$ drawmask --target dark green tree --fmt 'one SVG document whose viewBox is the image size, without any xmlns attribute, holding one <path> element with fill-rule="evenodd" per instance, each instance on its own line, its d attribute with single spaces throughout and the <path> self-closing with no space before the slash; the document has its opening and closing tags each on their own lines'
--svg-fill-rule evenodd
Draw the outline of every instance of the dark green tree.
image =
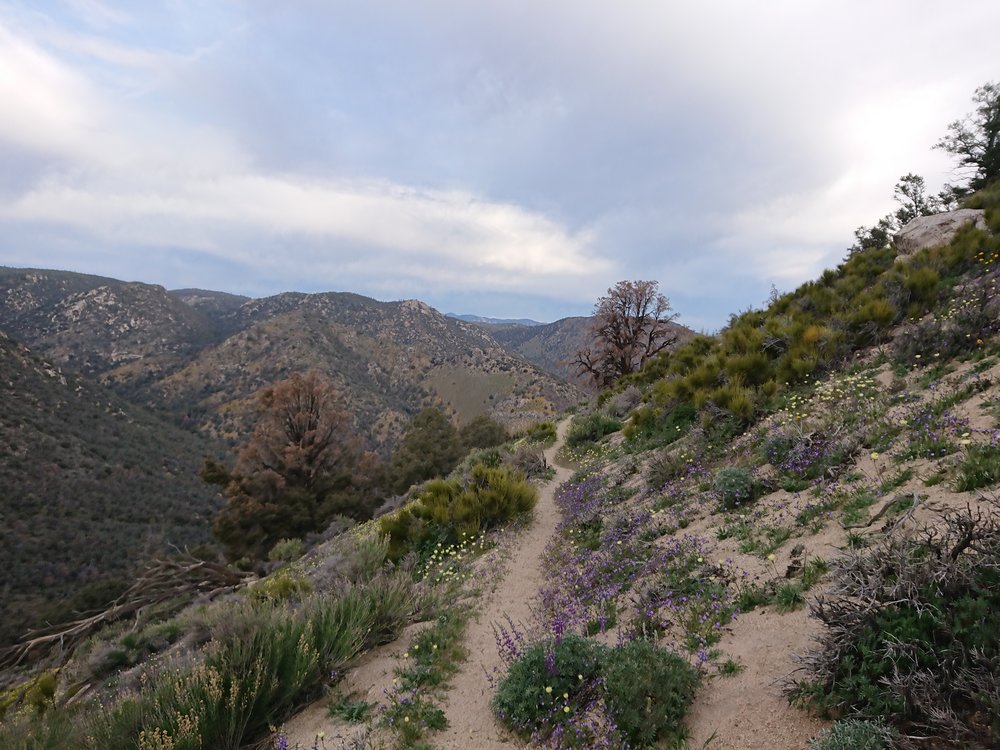
<svg viewBox="0 0 1000 750">
<path fill-rule="evenodd" d="M 934 146 L 957 157 L 959 170 L 968 177 L 967 190 L 979 190 L 1000 176 L 1000 85 L 991 82 L 977 88 L 972 101 L 977 104 L 976 110 L 963 119 L 952 122 L 948 127 L 948 133 Z M 948 186 L 951 190 L 964 191 L 961 187 Z"/>
<path fill-rule="evenodd" d="M 490 448 L 504 443 L 508 437 L 506 429 L 499 422 L 487 415 L 479 415 L 461 427 L 459 434 L 460 440 L 465 449 L 484 448 Z"/>
<path fill-rule="evenodd" d="M 894 215 L 897 226 L 901 228 L 912 219 L 921 216 L 932 215 L 940 210 L 940 203 L 937 197 L 927 195 L 924 177 L 910 173 L 901 177 L 899 181 L 894 188 L 894 198 L 900 206 Z"/>
<path fill-rule="evenodd" d="M 405 492 L 412 485 L 434 477 L 445 476 L 456 466 L 464 454 L 457 430 L 441 410 L 433 407 L 427 407 L 413 417 L 404 432 L 402 440 L 393 457 L 390 472 L 392 490 L 398 494 Z"/>
<path fill-rule="evenodd" d="M 862 226 L 855 230 L 855 244 L 849 249 L 851 253 L 866 249 L 888 247 L 894 236 L 907 222 L 918 216 L 930 215 L 942 210 L 945 204 L 940 196 L 927 196 L 925 178 L 912 172 L 900 177 L 894 188 L 893 196 L 899 207 L 896 211 L 883 217 L 871 227 Z"/>
<path fill-rule="evenodd" d="M 373 455 L 365 452 L 335 389 L 323 375 L 315 370 L 302 374 L 296 374 L 262 391 L 257 400 L 258 420 L 250 437 L 236 449 L 237 461 L 232 471 L 208 459 L 201 474 L 205 480 L 221 486 L 227 503 L 214 520 L 213 531 L 232 558 L 245 557 L 262 559 L 278 539 L 299 537 L 323 529 L 338 512 L 359 519 L 370 517 L 376 494 L 370 484 L 375 462 Z"/>
</svg>

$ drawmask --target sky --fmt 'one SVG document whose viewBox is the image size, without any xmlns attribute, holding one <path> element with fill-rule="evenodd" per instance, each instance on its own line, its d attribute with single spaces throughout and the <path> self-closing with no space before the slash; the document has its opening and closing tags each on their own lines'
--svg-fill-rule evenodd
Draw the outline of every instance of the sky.
<svg viewBox="0 0 1000 750">
<path fill-rule="evenodd" d="M 1000 2 L 971 0 L 956 6 L 922 0 L 642 0 L 415 0 L 348 2 L 329 0 L 0 0 L 0 265 L 65 269 L 180 288 L 195 287 L 263 297 L 283 291 L 351 291 L 384 300 L 419 298 L 444 312 L 549 320 L 589 313 L 598 298 L 620 279 L 656 279 L 683 323 L 698 330 L 716 331 L 732 313 L 763 305 L 772 288 L 787 292 L 842 260 L 857 228 L 893 210 L 892 187 L 904 173 L 921 173 L 933 193 L 955 178 L 952 157 L 932 148 L 953 121 L 972 111 L 975 87 L 1000 79 Z"/>
</svg>

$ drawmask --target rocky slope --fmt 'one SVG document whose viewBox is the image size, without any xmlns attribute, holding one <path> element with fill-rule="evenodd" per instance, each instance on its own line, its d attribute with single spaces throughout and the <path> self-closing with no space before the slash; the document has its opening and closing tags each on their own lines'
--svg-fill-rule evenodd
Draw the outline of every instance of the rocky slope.
<svg viewBox="0 0 1000 750">
<path fill-rule="evenodd" d="M 390 445 L 409 416 L 424 405 L 441 404 L 462 423 L 485 412 L 513 429 L 543 419 L 575 402 L 580 393 L 573 387 L 508 352 L 480 327 L 447 318 L 419 301 L 381 302 L 350 293 L 281 294 L 259 300 L 203 290 L 167 291 L 161 287 L 64 272 L 4 268 L 0 272 L 0 329 L 28 344 L 60 366 L 97 377 L 131 399 L 156 408 L 165 408 L 184 424 L 232 439 L 246 430 L 250 405 L 257 390 L 293 372 L 316 367 L 327 373 L 339 387 L 361 430 L 377 445 Z"/>
</svg>

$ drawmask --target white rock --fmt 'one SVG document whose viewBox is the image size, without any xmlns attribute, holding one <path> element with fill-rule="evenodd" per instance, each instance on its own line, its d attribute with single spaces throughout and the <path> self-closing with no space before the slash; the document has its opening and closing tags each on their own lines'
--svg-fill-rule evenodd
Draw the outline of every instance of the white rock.
<svg viewBox="0 0 1000 750">
<path fill-rule="evenodd" d="M 944 245 L 951 241 L 960 228 L 969 223 L 974 223 L 977 228 L 985 230 L 987 226 L 983 209 L 959 209 L 953 211 L 917 217 L 908 222 L 894 237 L 895 246 L 899 255 L 910 255 L 922 249 Z"/>
</svg>

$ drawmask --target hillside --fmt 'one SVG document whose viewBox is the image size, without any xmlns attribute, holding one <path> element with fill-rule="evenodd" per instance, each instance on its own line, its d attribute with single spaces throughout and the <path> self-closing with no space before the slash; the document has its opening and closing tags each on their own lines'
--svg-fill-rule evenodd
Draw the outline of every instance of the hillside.
<svg viewBox="0 0 1000 750">
<path fill-rule="evenodd" d="M 485 412 L 513 429 L 544 419 L 578 400 L 578 390 L 512 355 L 479 327 L 447 318 L 421 302 L 380 302 L 351 293 L 281 294 L 261 299 L 193 289 L 168 292 L 161 287 L 56 271 L 4 269 L 0 273 L 0 328 L 57 364 L 97 378 L 131 400 L 168 413 L 181 424 L 234 440 L 247 429 L 248 408 L 257 390 L 296 371 L 319 367 L 337 384 L 361 431 L 378 446 L 391 446 L 407 419 L 424 405 L 440 403 L 462 424 Z"/>
<path fill-rule="evenodd" d="M 77 703 L 0 724 L 0 741 L 49 731 L 52 748 L 124 746 L 139 736 L 235 748 L 257 741 L 276 747 L 608 747 L 679 746 L 749 750 L 827 750 L 858 747 L 991 750 L 1000 744 L 996 725 L 1000 644 L 991 616 L 1000 606 L 1000 200 L 985 198 L 987 229 L 964 227 L 942 244 L 902 254 L 891 246 L 858 250 L 837 268 L 760 308 L 736 315 L 717 337 L 698 336 L 605 393 L 562 425 L 545 461 L 534 461 L 537 498 L 513 472 L 538 445 L 525 442 L 471 455 L 452 477 L 413 493 L 411 504 L 330 540 L 233 597 L 171 618 L 108 629 L 49 681 L 56 703 L 113 677 L 136 689 L 119 696 L 119 709 L 84 723 Z M 7 694 L 46 705 L 42 675 Z M 151 652 L 159 654 L 142 667 L 119 671 Z M 226 701 L 205 702 L 212 690 L 228 691 Z"/>
<path fill-rule="evenodd" d="M 454 413 L 462 424 L 484 412 L 515 429 L 550 416 L 579 398 L 575 389 L 507 353 L 490 336 L 473 325 L 448 319 L 420 301 L 379 302 L 358 295 L 335 293 L 305 295 L 288 293 L 246 303 L 220 319 L 237 332 L 216 346 L 207 347 L 185 367 L 149 387 L 151 395 L 178 410 L 187 409 L 202 416 L 200 425 L 231 437 L 240 428 L 246 402 L 261 387 L 293 371 L 315 367 L 327 373 L 343 394 L 345 403 L 368 435 L 381 445 L 393 441 L 410 415 L 420 406 L 438 402 Z"/>
<path fill-rule="evenodd" d="M 204 437 L 188 433 L 75 374 L 65 373 L 0 332 L 0 444 L 7 446 L 0 470 L 0 567 L 4 572 L 0 608 L 7 614 L 0 623 L 0 645 L 19 635 L 45 611 L 58 620 L 66 616 L 67 609 L 57 610 L 49 606 L 68 596 L 84 607 L 103 603 L 98 592 L 114 590 L 108 582 L 128 580 L 138 562 L 169 549 L 210 541 L 209 522 L 220 505 L 215 492 L 201 481 L 197 473 L 204 456 L 215 448 Z"/>
<path fill-rule="evenodd" d="M 216 338 L 215 328 L 210 318 L 158 286 L 66 272 L 31 269 L 0 268 L 0 330 L 28 344 L 55 364 L 88 375 L 101 375 L 118 370 L 129 372 L 128 384 L 133 391 L 144 383 L 175 370 Z"/>
</svg>

